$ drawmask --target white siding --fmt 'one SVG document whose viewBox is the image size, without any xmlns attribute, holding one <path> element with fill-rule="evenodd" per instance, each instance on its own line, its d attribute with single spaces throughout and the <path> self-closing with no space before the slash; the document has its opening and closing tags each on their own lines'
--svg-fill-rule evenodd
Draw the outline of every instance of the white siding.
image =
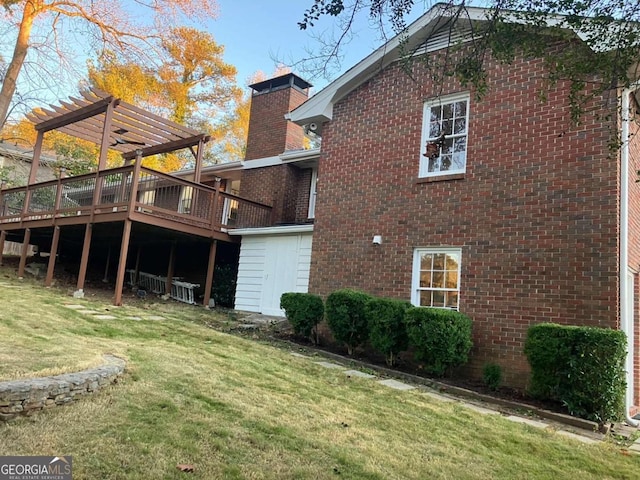
<svg viewBox="0 0 640 480">
<path fill-rule="evenodd" d="M 271 315 L 285 315 L 279 307 L 279 298 L 282 293 L 290 291 L 307 292 L 308 288 L 312 242 L 312 233 L 303 233 L 295 235 L 271 235 L 259 236 L 247 235 L 243 236 L 241 245 L 236 292 L 235 309 L 238 310 L 263 313 Z"/>
<path fill-rule="evenodd" d="M 312 235 L 301 235 L 300 239 L 298 255 L 297 269 L 296 286 L 295 291 L 304 293 L 308 292 L 312 244 Z"/>
<path fill-rule="evenodd" d="M 265 237 L 244 237 L 241 244 L 238 273 L 235 302 L 235 309 L 254 312 L 259 312 L 262 293 L 262 287 L 264 272 L 266 242 Z"/>
</svg>

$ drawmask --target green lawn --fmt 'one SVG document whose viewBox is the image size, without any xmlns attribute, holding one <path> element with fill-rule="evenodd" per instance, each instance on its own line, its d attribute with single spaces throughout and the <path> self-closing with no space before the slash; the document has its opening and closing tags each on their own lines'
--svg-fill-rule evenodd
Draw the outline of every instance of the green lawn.
<svg viewBox="0 0 640 480">
<path fill-rule="evenodd" d="M 482 416 L 457 404 L 439 402 L 417 391 L 400 392 L 317 365 L 308 359 L 294 357 L 286 350 L 223 332 L 228 317 L 199 308 L 149 301 L 144 305 L 117 308 L 96 300 L 75 300 L 60 291 L 44 289 L 34 282 L 16 280 L 5 272 L 0 284 L 0 378 L 6 379 L 68 371 L 95 365 L 103 353 L 114 353 L 128 360 L 127 375 L 116 385 L 80 402 L 0 425 L 0 455 L 73 455 L 75 479 L 237 478 L 308 479 L 489 479 L 640 478 L 640 457 L 624 455 L 614 444 L 587 445 L 494 416 Z M 118 316 L 118 320 L 100 321 L 63 307 L 74 302 Z M 126 316 L 146 317 L 159 314 L 167 320 L 125 320 Z M 176 464 L 194 464 L 194 474 L 179 472 Z"/>
</svg>

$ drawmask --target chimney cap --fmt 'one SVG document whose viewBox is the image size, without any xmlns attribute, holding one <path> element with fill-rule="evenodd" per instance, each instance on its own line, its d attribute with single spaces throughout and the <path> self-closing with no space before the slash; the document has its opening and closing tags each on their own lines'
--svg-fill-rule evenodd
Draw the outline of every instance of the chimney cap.
<svg viewBox="0 0 640 480">
<path fill-rule="evenodd" d="M 305 90 L 313 86 L 310 83 L 298 76 L 292 73 L 289 73 L 284 75 L 252 84 L 248 86 L 253 89 L 255 95 L 266 93 L 281 89 L 294 87 L 300 90 Z"/>
</svg>

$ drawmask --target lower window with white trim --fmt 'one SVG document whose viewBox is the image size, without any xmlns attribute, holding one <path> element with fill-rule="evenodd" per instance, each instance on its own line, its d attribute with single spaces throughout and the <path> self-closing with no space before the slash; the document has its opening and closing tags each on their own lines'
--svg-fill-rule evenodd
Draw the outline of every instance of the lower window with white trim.
<svg viewBox="0 0 640 480">
<path fill-rule="evenodd" d="M 461 254 L 461 248 L 434 247 L 436 248 L 415 248 L 414 255 L 412 285 L 412 303 L 417 306 L 446 308 L 458 310 L 459 306 Z"/>
</svg>

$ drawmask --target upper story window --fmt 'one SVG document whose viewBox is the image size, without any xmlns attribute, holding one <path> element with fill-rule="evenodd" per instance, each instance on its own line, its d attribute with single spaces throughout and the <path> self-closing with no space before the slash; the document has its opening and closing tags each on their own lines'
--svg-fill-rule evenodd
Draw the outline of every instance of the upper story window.
<svg viewBox="0 0 640 480">
<path fill-rule="evenodd" d="M 424 106 L 422 137 L 422 146 L 420 160 L 419 177 L 425 177 L 464 173 L 466 168 L 467 139 L 468 133 L 469 103 L 469 94 L 465 93 L 442 97 L 426 102 Z"/>
</svg>

